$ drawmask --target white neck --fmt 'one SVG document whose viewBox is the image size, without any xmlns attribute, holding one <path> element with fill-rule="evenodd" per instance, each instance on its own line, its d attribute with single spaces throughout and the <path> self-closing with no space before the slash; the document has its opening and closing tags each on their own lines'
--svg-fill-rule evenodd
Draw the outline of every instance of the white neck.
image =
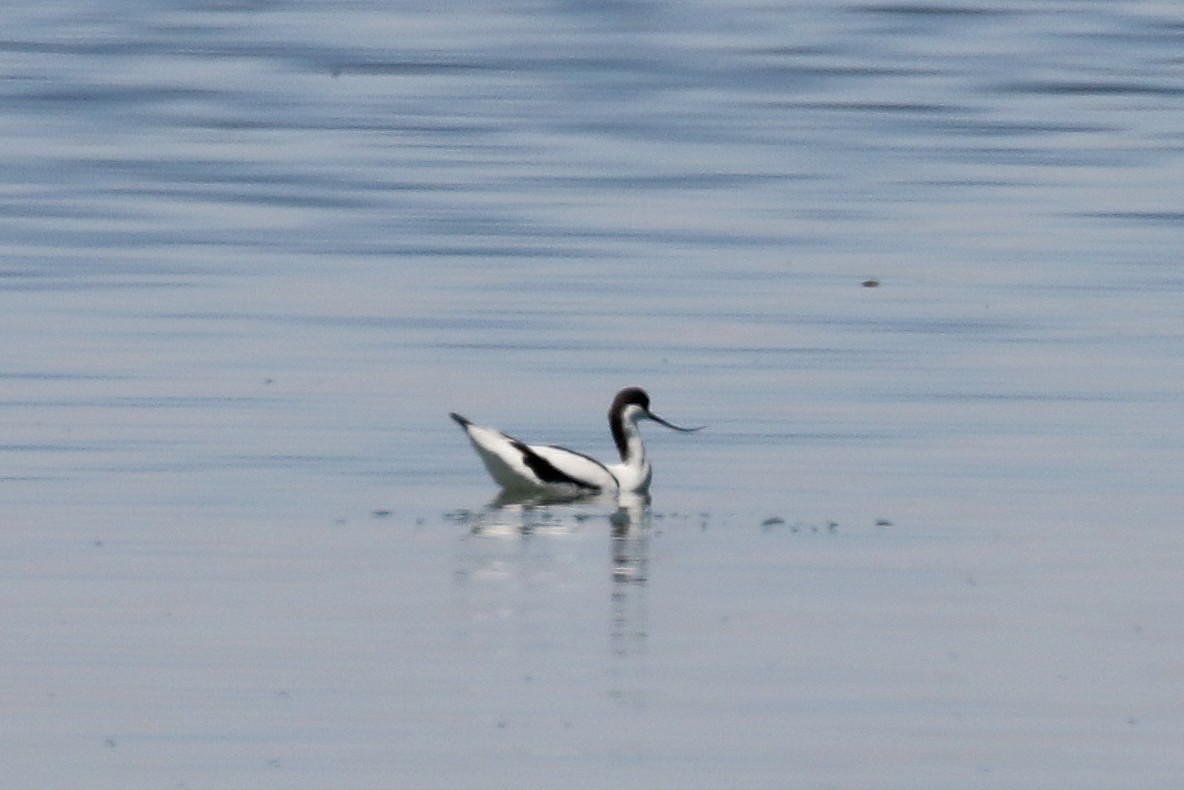
<svg viewBox="0 0 1184 790">
<path fill-rule="evenodd" d="M 619 431 L 622 440 L 618 448 L 622 457 L 621 463 L 610 466 L 611 471 L 617 479 L 623 491 L 643 491 L 648 488 L 652 472 L 637 424 L 640 411 L 633 411 L 632 407 L 619 417 Z"/>
</svg>

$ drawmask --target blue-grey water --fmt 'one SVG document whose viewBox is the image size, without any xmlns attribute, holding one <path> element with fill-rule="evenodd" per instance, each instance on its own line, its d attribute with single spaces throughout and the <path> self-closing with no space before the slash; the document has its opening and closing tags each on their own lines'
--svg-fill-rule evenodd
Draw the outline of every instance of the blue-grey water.
<svg viewBox="0 0 1184 790">
<path fill-rule="evenodd" d="M 469 4 L 212 0 L 66 2 L 7 6 L 0 14 L 0 768 L 5 787 L 67 789 L 616 787 L 749 788 L 1179 788 L 1184 780 L 1184 21 L 1178 3 L 967 0 L 838 3 L 482 2 Z M 652 502 L 496 507 L 494 487 L 447 411 L 536 440 L 612 455 L 604 413 L 614 391 L 644 385 L 663 417 L 709 429 L 685 436 L 645 426 L 655 474 Z"/>
</svg>

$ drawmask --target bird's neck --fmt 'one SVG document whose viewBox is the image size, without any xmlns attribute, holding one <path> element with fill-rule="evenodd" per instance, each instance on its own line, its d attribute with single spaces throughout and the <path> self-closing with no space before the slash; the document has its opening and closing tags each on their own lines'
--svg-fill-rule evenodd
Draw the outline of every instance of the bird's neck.
<svg viewBox="0 0 1184 790">
<path fill-rule="evenodd" d="M 618 446 L 624 448 L 621 452 L 621 463 L 610 466 L 611 472 L 617 480 L 620 490 L 627 492 L 647 491 L 652 474 L 639 433 L 634 426 L 633 431 L 627 431 L 623 443 Z"/>
<path fill-rule="evenodd" d="M 645 449 L 636 423 L 616 415 L 611 421 L 611 431 L 623 465 L 640 467 L 645 465 Z"/>
</svg>

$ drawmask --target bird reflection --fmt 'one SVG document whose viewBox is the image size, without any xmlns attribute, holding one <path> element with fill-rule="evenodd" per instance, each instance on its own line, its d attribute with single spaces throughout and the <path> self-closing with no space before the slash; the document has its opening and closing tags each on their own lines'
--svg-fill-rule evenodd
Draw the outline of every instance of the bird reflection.
<svg viewBox="0 0 1184 790">
<path fill-rule="evenodd" d="M 646 687 L 644 658 L 648 639 L 648 607 L 645 593 L 648 580 L 649 548 L 651 517 L 649 495 L 632 495 L 627 499 L 623 496 L 618 500 L 617 509 L 610 518 L 613 567 L 613 583 L 611 597 L 610 643 L 613 656 L 617 659 L 611 670 L 613 681 L 610 695 L 620 703 L 632 707 L 640 707 L 645 703 L 644 691 Z"/>
<path fill-rule="evenodd" d="M 558 538 L 569 535 L 595 540 L 600 529 L 608 528 L 611 576 L 608 612 L 608 646 L 612 660 L 608 665 L 608 696 L 622 704 L 635 707 L 644 703 L 646 644 L 649 636 L 646 591 L 650 578 L 651 501 L 648 494 L 569 497 L 536 494 L 527 496 L 501 493 L 480 511 L 461 511 L 452 518 L 468 526 L 470 537 L 496 540 L 463 541 L 459 566 L 455 575 L 467 612 L 461 624 L 465 642 L 481 633 L 498 644 L 512 635 L 504 629 L 507 616 L 531 629 L 552 629 L 554 616 L 560 615 L 565 600 L 588 589 L 572 583 L 592 569 L 579 559 L 577 546 L 593 545 L 582 539 L 575 544 Z M 503 628 L 488 630 L 486 623 L 501 622 Z"/>
<path fill-rule="evenodd" d="M 583 503 L 594 503 L 600 500 L 611 501 L 611 497 L 605 497 L 598 494 L 559 494 L 548 492 L 514 492 L 503 490 L 487 505 L 487 510 L 494 511 L 505 509 L 538 507 L 550 505 L 558 505 Z"/>
<path fill-rule="evenodd" d="M 647 578 L 648 554 L 648 529 L 650 525 L 650 498 L 648 494 L 629 494 L 618 497 L 616 510 L 610 517 L 614 571 L 614 583 L 618 585 L 645 585 Z"/>
<path fill-rule="evenodd" d="M 571 533 L 596 518 L 595 510 L 610 507 L 615 500 L 614 496 L 597 494 L 581 496 L 559 495 L 541 492 L 523 494 L 502 491 L 478 513 L 465 513 L 472 534 L 487 537 L 525 537 L 540 533 Z"/>
</svg>

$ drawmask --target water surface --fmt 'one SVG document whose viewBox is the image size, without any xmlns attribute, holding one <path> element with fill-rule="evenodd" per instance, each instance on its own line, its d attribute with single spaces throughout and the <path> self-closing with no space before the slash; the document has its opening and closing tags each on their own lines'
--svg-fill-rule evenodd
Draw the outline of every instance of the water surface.
<svg viewBox="0 0 1184 790">
<path fill-rule="evenodd" d="M 15 787 L 98 788 L 615 786 L 884 788 L 1177 786 L 1184 771 L 1184 575 L 1181 571 L 1182 340 L 1183 26 L 1173 5 L 1149 2 L 745 3 L 482 3 L 468 6 L 124 1 L 101 12 L 74 2 L 7 11 L 0 47 L 0 489 L 7 542 L 0 559 L 1 768 Z M 493 486 L 446 412 L 606 457 L 613 451 L 603 415 L 615 390 L 644 385 L 663 416 L 710 429 L 692 436 L 646 431 L 656 470 L 652 503 L 495 507 Z"/>
</svg>

